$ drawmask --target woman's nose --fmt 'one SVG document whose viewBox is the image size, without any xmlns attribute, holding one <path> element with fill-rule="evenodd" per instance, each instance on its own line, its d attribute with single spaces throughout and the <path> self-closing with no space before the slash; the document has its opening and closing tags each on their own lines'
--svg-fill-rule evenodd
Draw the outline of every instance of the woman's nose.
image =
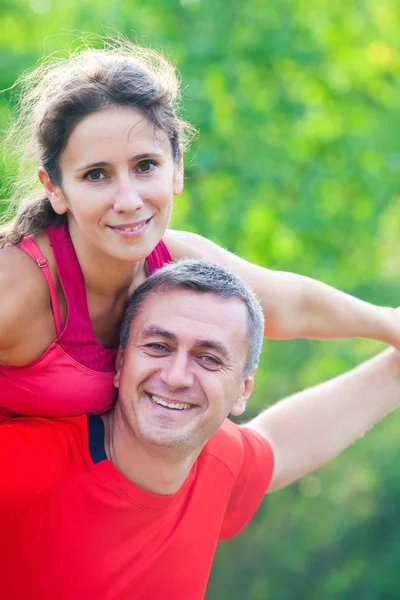
<svg viewBox="0 0 400 600">
<path fill-rule="evenodd" d="M 142 207 L 144 203 L 139 191 L 130 178 L 124 178 L 124 180 L 120 182 L 115 192 L 114 205 L 114 210 L 117 212 L 133 212 Z"/>
</svg>

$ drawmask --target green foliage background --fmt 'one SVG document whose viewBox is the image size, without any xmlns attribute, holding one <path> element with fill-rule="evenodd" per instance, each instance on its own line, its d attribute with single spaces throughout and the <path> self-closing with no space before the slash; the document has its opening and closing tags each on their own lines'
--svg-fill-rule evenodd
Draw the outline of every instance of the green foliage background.
<svg viewBox="0 0 400 600">
<path fill-rule="evenodd" d="M 161 50 L 175 62 L 183 78 L 185 115 L 201 132 L 186 157 L 186 190 L 175 206 L 174 227 L 197 231 L 243 256 L 269 268 L 290 270 L 315 277 L 371 302 L 398 305 L 400 296 L 398 251 L 400 150 L 398 141 L 400 121 L 400 3 L 396 0 L 350 0 L 344 3 L 321 0 L 134 0 L 62 0 L 0 0 L 1 57 L 0 88 L 9 88 L 23 69 L 32 67 L 39 56 L 76 44 L 77 31 L 96 33 L 121 33 L 145 45 Z M 284 491 L 268 496 L 251 525 L 235 540 L 219 547 L 206 600 L 323 599 L 397 600 L 400 596 L 397 565 L 400 548 L 399 416 L 391 416 L 334 462 Z M 361 340 L 349 342 L 267 342 L 248 416 L 285 395 L 348 369 L 380 349 L 377 344 Z M 0 107 L 1 124 L 7 126 L 7 92 Z M 13 166 L 4 159 L 0 176 L 13 176 Z"/>
</svg>

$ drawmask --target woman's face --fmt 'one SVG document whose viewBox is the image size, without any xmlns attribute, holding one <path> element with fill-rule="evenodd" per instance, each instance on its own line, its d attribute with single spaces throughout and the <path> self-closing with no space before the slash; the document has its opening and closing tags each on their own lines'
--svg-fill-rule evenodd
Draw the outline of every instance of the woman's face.
<svg viewBox="0 0 400 600">
<path fill-rule="evenodd" d="M 170 219 L 173 195 L 178 195 L 182 190 L 183 180 L 182 163 L 174 163 L 170 141 L 164 132 L 156 128 L 136 109 L 121 107 L 111 107 L 86 117 L 73 129 L 60 161 L 61 184 L 48 189 L 41 178 L 49 194 L 54 209 L 58 214 L 67 213 L 71 235 L 78 253 L 101 253 L 119 261 L 139 261 L 148 255 L 162 238 Z"/>
</svg>

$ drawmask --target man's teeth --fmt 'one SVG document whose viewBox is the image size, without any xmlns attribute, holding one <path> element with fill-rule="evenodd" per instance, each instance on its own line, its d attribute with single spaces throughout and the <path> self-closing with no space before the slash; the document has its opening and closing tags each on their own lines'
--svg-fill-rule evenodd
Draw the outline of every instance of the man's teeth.
<svg viewBox="0 0 400 600">
<path fill-rule="evenodd" d="M 162 399 L 156 396 L 152 395 L 151 396 L 152 400 L 157 404 L 164 406 L 168 408 L 182 410 L 190 408 L 191 405 L 186 403 L 169 403 Z"/>
</svg>

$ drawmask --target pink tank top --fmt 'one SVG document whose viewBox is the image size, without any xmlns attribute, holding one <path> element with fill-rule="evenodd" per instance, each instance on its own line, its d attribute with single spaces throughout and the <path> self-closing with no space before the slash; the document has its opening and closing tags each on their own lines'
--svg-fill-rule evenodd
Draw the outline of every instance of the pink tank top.
<svg viewBox="0 0 400 600">
<path fill-rule="evenodd" d="M 36 261 L 48 283 L 53 313 L 56 326 L 57 338 L 38 359 L 27 365 L 18 367 L 0 365 L 0 422 L 17 415 L 52 417 L 77 415 L 85 413 L 101 414 L 109 409 L 115 398 L 116 392 L 113 385 L 115 349 L 106 348 L 99 343 L 92 330 L 87 303 L 84 278 L 77 259 L 68 230 L 65 226 L 51 226 L 46 231 L 52 247 L 61 283 L 67 303 L 68 313 L 65 327 L 63 328 L 53 280 L 47 262 L 34 242 L 29 238 L 25 238 L 17 245 Z M 164 243 L 160 241 L 158 245 L 146 259 L 149 272 L 154 272 L 172 259 Z"/>
</svg>

